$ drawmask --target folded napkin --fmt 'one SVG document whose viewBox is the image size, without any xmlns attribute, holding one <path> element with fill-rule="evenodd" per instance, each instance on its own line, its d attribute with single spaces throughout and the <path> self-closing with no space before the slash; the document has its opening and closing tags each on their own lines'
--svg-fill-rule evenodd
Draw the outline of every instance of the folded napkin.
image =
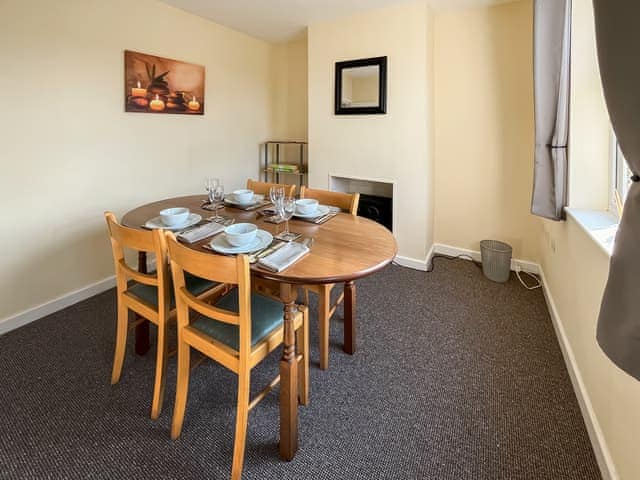
<svg viewBox="0 0 640 480">
<path fill-rule="evenodd" d="M 223 231 L 225 227 L 218 223 L 210 222 L 194 228 L 187 231 L 178 235 L 177 238 L 182 241 L 189 243 L 193 243 L 214 235 Z"/>
<path fill-rule="evenodd" d="M 273 272 L 281 272 L 296 262 L 310 251 L 308 247 L 300 243 L 294 242 L 290 242 L 285 245 L 274 252 L 258 260 L 259 265 Z"/>
</svg>

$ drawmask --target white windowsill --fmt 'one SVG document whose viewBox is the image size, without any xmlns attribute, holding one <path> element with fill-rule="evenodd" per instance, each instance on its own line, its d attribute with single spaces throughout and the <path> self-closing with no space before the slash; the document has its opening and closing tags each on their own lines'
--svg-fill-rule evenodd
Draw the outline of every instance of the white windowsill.
<svg viewBox="0 0 640 480">
<path fill-rule="evenodd" d="M 609 212 L 566 207 L 565 210 L 569 216 L 577 222 L 608 256 L 611 256 L 619 221 L 614 215 Z"/>
</svg>

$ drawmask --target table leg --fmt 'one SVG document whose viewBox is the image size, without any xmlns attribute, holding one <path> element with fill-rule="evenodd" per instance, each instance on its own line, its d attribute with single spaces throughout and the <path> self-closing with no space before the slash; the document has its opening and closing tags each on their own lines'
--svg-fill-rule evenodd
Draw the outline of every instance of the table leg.
<svg viewBox="0 0 640 480">
<path fill-rule="evenodd" d="M 344 283 L 344 341 L 343 350 L 349 354 L 354 354 L 356 350 L 356 299 L 356 290 L 354 281 L 349 281 Z"/>
<path fill-rule="evenodd" d="M 149 327 L 149 320 L 144 320 L 138 324 L 135 329 L 135 352 L 139 355 L 144 355 L 150 350 Z M 147 257 L 146 252 L 138 252 L 138 271 L 142 273 L 147 273 Z M 142 317 L 136 315 L 137 319 Z"/>
<path fill-rule="evenodd" d="M 280 297 L 284 305 L 284 328 L 282 357 L 280 361 L 280 442 L 279 446 L 280 456 L 283 460 L 291 461 L 295 455 L 297 450 L 298 430 L 297 412 L 298 402 L 298 376 L 297 372 L 298 364 L 296 357 L 295 333 L 293 319 L 297 310 L 295 305 L 296 289 L 289 284 L 280 284 Z"/>
</svg>

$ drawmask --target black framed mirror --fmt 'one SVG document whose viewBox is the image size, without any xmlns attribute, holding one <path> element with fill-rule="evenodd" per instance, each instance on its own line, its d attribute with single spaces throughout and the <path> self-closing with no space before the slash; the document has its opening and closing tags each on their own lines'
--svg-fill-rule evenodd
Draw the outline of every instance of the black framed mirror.
<svg viewBox="0 0 640 480">
<path fill-rule="evenodd" d="M 335 65 L 335 115 L 370 114 L 386 114 L 386 98 L 387 56 L 338 62 Z"/>
</svg>

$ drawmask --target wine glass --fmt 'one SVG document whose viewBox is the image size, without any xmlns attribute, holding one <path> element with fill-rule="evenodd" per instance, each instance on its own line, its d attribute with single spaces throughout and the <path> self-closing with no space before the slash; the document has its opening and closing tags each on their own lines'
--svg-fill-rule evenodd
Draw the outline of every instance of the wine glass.
<svg viewBox="0 0 640 480">
<path fill-rule="evenodd" d="M 279 213 L 280 208 L 280 204 L 285 195 L 284 187 L 278 186 L 272 186 L 269 191 L 270 200 L 274 206 L 275 210 Z"/>
<path fill-rule="evenodd" d="M 224 218 L 218 214 L 218 210 L 220 206 L 224 200 L 224 186 L 219 182 L 214 189 L 211 196 L 212 198 L 212 202 L 215 206 L 215 214 L 212 220 L 215 221 L 219 221 Z"/>
<path fill-rule="evenodd" d="M 285 229 L 284 238 L 288 238 L 290 236 L 289 225 L 289 221 L 292 217 L 296 209 L 296 199 L 292 197 L 284 197 L 279 203 L 278 209 L 280 217 L 285 220 Z"/>
<path fill-rule="evenodd" d="M 209 204 L 213 204 L 213 193 L 216 187 L 220 184 L 220 180 L 217 178 L 211 177 L 207 177 L 205 180 L 205 188 L 207 192 Z"/>
<path fill-rule="evenodd" d="M 275 205 L 277 204 L 280 199 L 284 198 L 284 187 L 278 186 L 272 186 L 269 191 L 269 194 L 271 202 Z"/>
</svg>

